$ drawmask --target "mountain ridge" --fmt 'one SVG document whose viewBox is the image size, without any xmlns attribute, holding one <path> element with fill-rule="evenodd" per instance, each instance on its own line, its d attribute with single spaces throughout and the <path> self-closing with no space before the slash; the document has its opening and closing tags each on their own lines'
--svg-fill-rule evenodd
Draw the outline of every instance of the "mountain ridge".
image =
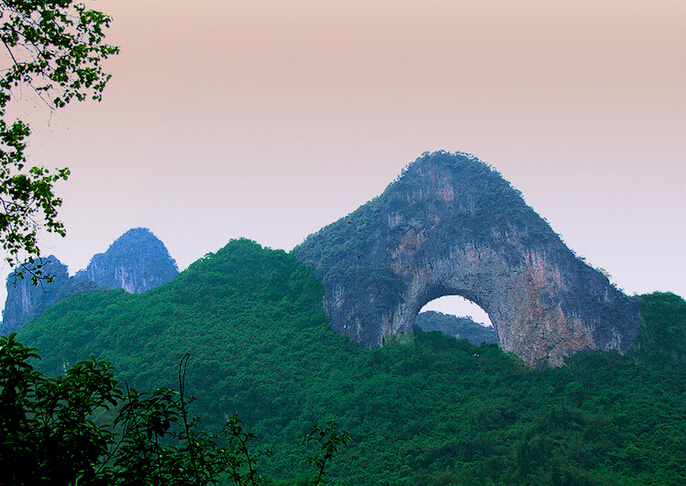
<svg viewBox="0 0 686 486">
<path fill-rule="evenodd" d="M 17 331 L 52 305 L 69 296 L 108 289 L 121 288 L 130 293 L 141 293 L 173 279 L 178 273 L 178 267 L 163 244 L 149 229 L 140 227 L 128 230 L 113 242 L 105 252 L 94 255 L 86 269 L 80 271 L 70 277 L 66 266 L 53 255 L 36 262 L 41 265 L 43 274 L 50 276 L 50 280 L 40 280 L 36 286 L 28 279 L 19 278 L 16 272 L 8 276 L 6 284 L 7 290 L 7 297 L 0 326 L 0 334 L 7 334 Z"/>
<path fill-rule="evenodd" d="M 461 316 L 457 316 L 434 311 L 425 311 L 418 314 L 414 324 L 414 329 L 418 328 L 425 332 L 439 332 L 447 336 L 453 337 L 457 339 L 466 339 L 472 344 L 477 346 L 483 343 L 497 344 L 497 336 L 495 330 L 492 326 L 485 326 L 474 321 L 471 317 Z"/>
</svg>

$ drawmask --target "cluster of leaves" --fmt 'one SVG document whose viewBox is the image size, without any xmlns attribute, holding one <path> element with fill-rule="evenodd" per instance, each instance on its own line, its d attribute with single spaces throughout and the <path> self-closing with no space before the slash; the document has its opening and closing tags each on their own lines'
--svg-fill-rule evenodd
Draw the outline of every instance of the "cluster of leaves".
<svg viewBox="0 0 686 486">
<path fill-rule="evenodd" d="M 199 417 L 189 418 L 189 404 L 194 400 L 186 398 L 184 391 L 186 356 L 179 367 L 179 392 L 163 387 L 152 393 L 140 393 L 134 388 L 124 390 L 115 378 L 111 364 L 94 358 L 77 363 L 55 378 L 47 378 L 33 368 L 29 360 L 40 358 L 35 349 L 25 347 L 12 335 L 0 337 L 0 463 L 1 485 L 132 485 L 198 486 L 234 483 L 240 486 L 254 486 L 268 482 L 257 470 L 259 459 L 271 451 L 252 451 L 251 444 L 256 436 L 244 430 L 240 418 L 234 414 L 227 419 L 223 429 L 224 440 L 220 441 L 217 435 L 198 431 Z M 320 451 L 307 460 L 317 468 L 311 484 L 318 485 L 324 482 L 327 464 L 348 439 L 347 433 L 338 431 L 336 422 L 331 422 L 324 428 L 313 426 L 309 435 L 303 437 L 303 444 L 315 440 L 320 446 Z M 111 423 L 107 411 L 119 408 Z"/>
<path fill-rule="evenodd" d="M 0 5 L 0 39 L 4 45 L 9 66 L 0 71 L 0 240 L 7 255 L 6 260 L 15 267 L 27 257 L 31 263 L 41 254 L 37 245 L 37 230 L 42 223 L 47 231 L 64 236 L 64 226 L 57 218 L 57 211 L 63 201 L 54 194 L 54 182 L 67 179 L 70 169 L 64 168 L 52 172 L 41 166 L 28 167 L 25 152 L 31 127 L 22 120 L 8 121 L 8 107 L 18 91 L 25 87 L 30 88 L 51 109 L 63 107 L 73 100 L 100 99 L 110 75 L 103 71 L 102 61 L 118 52 L 118 48 L 105 43 L 104 36 L 111 19 L 101 12 L 89 9 L 74 0 L 1 0 Z M 27 271 L 35 282 L 43 275 L 39 270 Z"/>
<path fill-rule="evenodd" d="M 260 468 L 278 484 L 291 484 L 294 476 L 303 484 L 310 480 L 311 466 L 297 459 L 307 455 L 292 438 L 308 434 L 310 423 L 324 423 L 333 418 L 350 434 L 350 443 L 328 468 L 327 483 L 334 485 L 589 485 L 686 484 L 686 370 L 675 361 L 648 362 L 643 354 L 579 353 L 559 369 L 533 370 L 490 343 L 477 346 L 435 333 L 419 332 L 380 349 L 366 350 L 331 332 L 321 305 L 324 290 L 309 268 L 299 264 L 292 254 L 264 249 L 247 240 L 239 240 L 193 264 L 171 282 L 139 296 L 116 291 L 73 297 L 57 304 L 19 333 L 23 341 L 42 350 L 44 372 L 60 373 L 64 365 L 94 354 L 116 363 L 121 377 L 141 390 L 175 385 L 179 360 L 189 351 L 188 393 L 201 397 L 204 429 L 218 430 L 234 412 L 256 436 L 254 448 L 274 452 L 260 458 Z M 653 333 L 666 351 L 685 344 L 667 342 L 686 328 L 686 304 L 677 297 L 658 294 L 643 297 L 644 302 L 653 301 L 652 311 L 644 314 L 644 332 Z M 650 337 L 642 349 L 652 347 Z"/>
</svg>

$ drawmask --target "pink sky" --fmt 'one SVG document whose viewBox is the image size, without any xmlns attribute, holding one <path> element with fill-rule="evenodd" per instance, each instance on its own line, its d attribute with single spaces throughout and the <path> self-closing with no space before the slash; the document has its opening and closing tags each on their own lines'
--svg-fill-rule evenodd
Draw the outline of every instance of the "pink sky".
<svg viewBox="0 0 686 486">
<path fill-rule="evenodd" d="M 44 253 L 54 253 L 75 272 L 130 227 L 147 226 L 165 243 L 182 268 L 235 237 L 247 236 L 266 246 L 289 250 L 309 235 L 379 194 L 404 166 L 427 150 L 469 151 L 498 169 L 579 255 L 608 270 L 616 283 L 630 294 L 664 289 L 686 296 L 686 225 L 686 3 L 682 0 L 398 1 L 279 0 L 100 0 L 91 4 L 114 17 L 109 39 L 123 50 L 108 66 L 114 75 L 102 103 L 74 106 L 51 116 L 27 102 L 36 133 L 30 149 L 33 161 L 51 167 L 70 166 L 73 176 L 58 188 L 65 201 L 62 214 L 69 236 L 45 239 Z"/>
</svg>

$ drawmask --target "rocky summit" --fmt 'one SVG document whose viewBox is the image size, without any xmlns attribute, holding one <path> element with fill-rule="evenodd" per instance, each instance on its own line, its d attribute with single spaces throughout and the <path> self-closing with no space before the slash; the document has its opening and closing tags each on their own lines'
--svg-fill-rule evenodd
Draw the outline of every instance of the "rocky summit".
<svg viewBox="0 0 686 486">
<path fill-rule="evenodd" d="M 85 278 L 104 288 L 121 288 L 130 293 L 141 293 L 173 279 L 178 273 L 178 268 L 165 246 L 148 228 L 135 228 L 126 232 L 113 243 L 106 252 L 94 255 L 86 269 L 77 273 L 77 277 Z"/>
<path fill-rule="evenodd" d="M 76 275 L 69 277 L 67 267 L 53 255 L 38 262 L 42 267 L 42 273 L 51 277 L 51 281 L 41 280 L 35 285 L 27 278 L 18 278 L 16 273 L 10 275 L 7 280 L 7 297 L 0 327 L 0 334 L 7 334 L 17 331 L 52 305 L 69 296 L 101 290 L 121 288 L 130 293 L 140 293 L 172 280 L 178 273 L 177 265 L 162 242 L 147 228 L 136 228 L 128 231 L 115 241 L 106 252 L 94 255 L 86 269 L 79 271 Z"/>
<path fill-rule="evenodd" d="M 405 168 L 401 176 L 380 195 L 351 214 L 313 234 L 294 250 L 296 257 L 313 268 L 325 287 L 324 305 L 333 329 L 368 348 L 377 347 L 399 332 L 410 333 L 418 313 L 425 304 L 442 296 L 459 295 L 477 304 L 487 312 L 496 331 L 499 346 L 518 355 L 531 366 L 561 365 L 564 358 L 579 350 L 616 350 L 625 353 L 638 334 L 640 323 L 640 304 L 638 299 L 627 296 L 609 282 L 606 276 L 579 259 L 541 217 L 527 205 L 521 195 L 493 168 L 470 154 L 441 152 L 424 155 Z"/>
</svg>

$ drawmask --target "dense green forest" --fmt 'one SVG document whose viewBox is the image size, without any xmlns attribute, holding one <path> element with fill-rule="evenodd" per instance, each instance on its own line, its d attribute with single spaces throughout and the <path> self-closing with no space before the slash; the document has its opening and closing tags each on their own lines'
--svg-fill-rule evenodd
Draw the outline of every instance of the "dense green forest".
<svg viewBox="0 0 686 486">
<path fill-rule="evenodd" d="M 179 361 L 190 352 L 186 380 L 186 392 L 199 398 L 192 405 L 207 430 L 216 430 L 235 412 L 258 438 L 256 447 L 273 449 L 274 455 L 262 459 L 261 468 L 277 484 L 292 484 L 308 475 L 307 452 L 299 438 L 313 426 L 335 419 L 352 437 L 330 466 L 329 485 L 686 485 L 686 302 L 671 294 L 643 295 L 643 329 L 630 355 L 581 351 L 560 367 L 538 370 L 527 367 L 517 357 L 490 344 L 474 345 L 435 332 L 401 336 L 381 349 L 367 350 L 332 332 L 321 305 L 323 290 L 310 268 L 297 263 L 292 254 L 263 248 L 249 240 L 237 240 L 191 265 L 173 281 L 138 296 L 119 291 L 98 292 L 61 301 L 21 331 L 18 339 L 44 356 L 39 368 L 47 374 L 58 374 L 80 359 L 96 356 L 114 362 L 118 378 L 144 391 L 163 386 L 176 386 Z"/>
</svg>

